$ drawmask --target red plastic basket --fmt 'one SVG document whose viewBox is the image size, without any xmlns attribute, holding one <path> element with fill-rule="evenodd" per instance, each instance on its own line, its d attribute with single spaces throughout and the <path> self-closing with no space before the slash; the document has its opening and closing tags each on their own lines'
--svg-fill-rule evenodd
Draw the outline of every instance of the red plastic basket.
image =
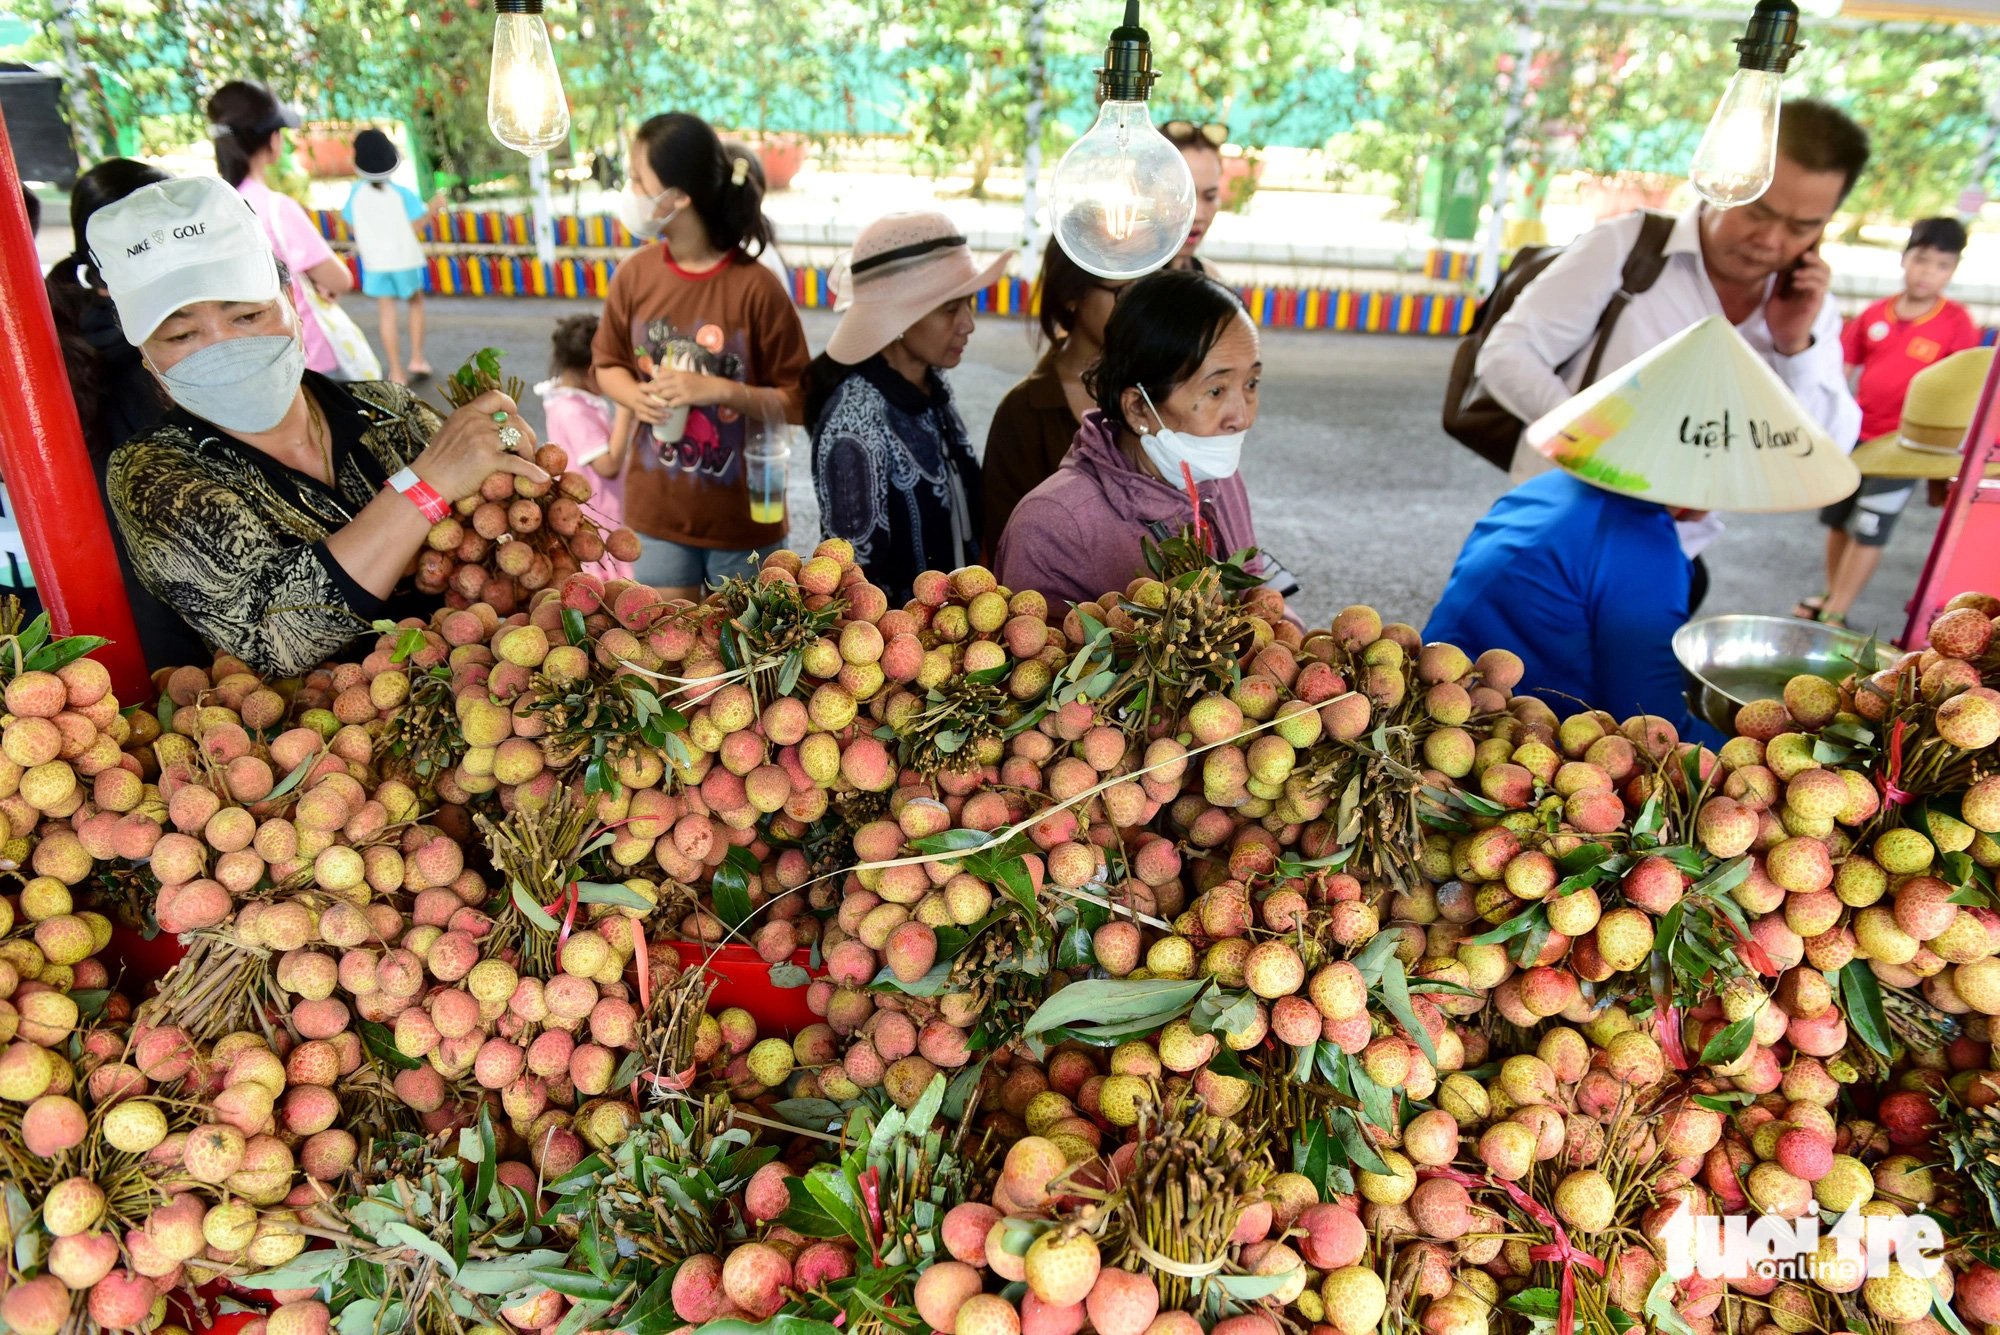
<svg viewBox="0 0 2000 1335">
<path fill-rule="evenodd" d="M 821 1019 L 808 1008 L 806 987 L 784 988 L 770 982 L 770 967 L 752 947 L 741 945 L 724 946 L 718 949 L 697 943 L 672 942 L 685 969 L 705 965 L 712 984 L 711 1010 L 735 1006 L 747 1011 L 757 1022 L 760 1034 L 791 1036 Z M 811 951 L 798 950 L 791 961 L 817 978 L 826 971 L 810 968 Z"/>
</svg>

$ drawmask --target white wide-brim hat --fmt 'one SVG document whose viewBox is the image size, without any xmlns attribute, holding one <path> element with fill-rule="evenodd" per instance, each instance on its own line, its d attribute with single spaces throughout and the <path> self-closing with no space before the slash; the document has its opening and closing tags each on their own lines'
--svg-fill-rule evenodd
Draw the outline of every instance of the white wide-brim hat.
<svg viewBox="0 0 2000 1335">
<path fill-rule="evenodd" d="M 87 247 L 117 311 L 124 337 L 135 346 L 143 344 L 169 316 L 186 306 L 205 301 L 260 303 L 277 300 L 281 290 L 273 248 L 256 214 L 242 195 L 215 177 L 188 177 L 153 183 L 96 211 L 87 224 Z"/>
<path fill-rule="evenodd" d="M 1817 508 L 1843 499 L 1856 489 L 1860 474 L 1846 452 L 1807 413 L 1771 367 L 1749 347 L 1725 318 L 1714 315 L 1694 324 L 1571 398 L 1526 428 L 1529 445 L 1576 476 L 1603 489 L 1672 507 L 1735 512 L 1783 512 Z"/>
<path fill-rule="evenodd" d="M 865 227 L 833 276 L 835 307 L 843 316 L 825 349 L 830 359 L 844 365 L 858 364 L 877 354 L 919 320 L 943 304 L 981 292 L 999 279 L 1010 258 L 1005 252 L 982 269 L 974 259 L 965 238 L 947 216 L 934 211 L 886 215 Z"/>
</svg>

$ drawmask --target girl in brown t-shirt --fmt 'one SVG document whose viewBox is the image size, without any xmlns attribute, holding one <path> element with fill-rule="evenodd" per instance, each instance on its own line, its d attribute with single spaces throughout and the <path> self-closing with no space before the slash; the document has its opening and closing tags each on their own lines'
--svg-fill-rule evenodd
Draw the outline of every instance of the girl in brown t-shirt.
<svg viewBox="0 0 2000 1335">
<path fill-rule="evenodd" d="M 614 275 L 592 351 L 600 387 L 638 419 L 625 479 L 625 522 L 646 539 L 634 575 L 644 583 L 687 598 L 733 574 L 755 574 L 757 554 L 782 545 L 787 522 L 756 522 L 751 515 L 743 461 L 744 445 L 758 422 L 802 422 L 801 379 L 809 359 L 803 328 L 783 283 L 754 257 L 772 242 L 770 224 L 761 212 L 762 178 L 746 151 L 723 144 L 709 125 L 691 114 L 671 113 L 646 120 L 632 138 L 628 187 L 619 200 L 620 219 L 637 237 L 654 240 L 624 260 Z"/>
</svg>

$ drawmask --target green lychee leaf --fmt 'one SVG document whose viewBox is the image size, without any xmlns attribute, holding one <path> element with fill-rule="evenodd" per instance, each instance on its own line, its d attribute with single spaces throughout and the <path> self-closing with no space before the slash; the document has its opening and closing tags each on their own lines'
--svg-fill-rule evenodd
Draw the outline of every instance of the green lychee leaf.
<svg viewBox="0 0 2000 1335">
<path fill-rule="evenodd" d="M 1263 1086 L 1262 1078 L 1254 1071 L 1243 1065 L 1236 1051 L 1220 1044 L 1207 1063 L 1207 1068 L 1215 1074 L 1243 1080 L 1254 1086 Z"/>
<path fill-rule="evenodd" d="M 982 831 L 960 828 L 955 828 L 913 840 L 909 845 L 915 852 L 928 856 L 966 852 L 972 849 L 984 847 L 992 842 L 992 835 Z"/>
<path fill-rule="evenodd" d="M 773 987 L 791 989 L 808 986 L 811 980 L 810 974 L 806 968 L 789 961 L 785 961 L 770 966 L 768 977 Z"/>
<path fill-rule="evenodd" d="M 1199 1034 L 1225 1034 L 1241 1030 L 1254 1021 L 1258 1003 L 1255 995 L 1247 991 L 1236 992 L 1217 990 L 1202 997 L 1193 1008 L 1189 1018 L 1190 1026 Z"/>
<path fill-rule="evenodd" d="M 1635 843 L 1654 839 L 1664 826 L 1660 795 L 1656 793 L 1647 799 L 1632 827 L 1632 836 Z"/>
<path fill-rule="evenodd" d="M 1690 886 L 1689 894 L 1702 896 L 1719 900 L 1728 895 L 1747 879 L 1752 869 L 1751 859 L 1747 854 L 1718 864 Z"/>
<path fill-rule="evenodd" d="M 614 1303 L 587 1301 L 573 1304 L 555 1329 L 554 1335 L 578 1335 L 586 1329 L 595 1327 L 603 1316 L 612 1310 Z"/>
<path fill-rule="evenodd" d="M 1864 960 L 1852 960 L 1840 970 L 1840 990 L 1846 1019 L 1856 1035 L 1873 1051 L 1884 1058 L 1893 1060 L 1894 1050 L 1882 1001 L 1879 982 Z"/>
<path fill-rule="evenodd" d="M 1416 1043 L 1434 1068 L 1438 1061 L 1437 1051 L 1431 1036 L 1416 1015 L 1408 988 L 1405 968 L 1400 958 L 1392 956 L 1384 965 L 1381 983 L 1381 992 L 1384 1003 L 1412 1041 Z"/>
<path fill-rule="evenodd" d="M 1725 1066 L 1738 1060 L 1748 1048 L 1753 1038 L 1756 1015 L 1754 1011 L 1722 1029 L 1703 1047 L 1699 1060 L 1704 1066 Z"/>
<path fill-rule="evenodd" d="M 1535 917 L 1539 914 L 1544 922 L 1546 921 L 1546 908 L 1538 903 L 1525 908 L 1495 928 L 1467 940 L 1467 944 L 1485 945 L 1502 944 L 1528 931 L 1535 926 Z"/>
<path fill-rule="evenodd" d="M 749 919 L 753 911 L 748 892 L 749 877 L 757 872 L 756 858 L 746 848 L 732 848 L 712 877 L 711 892 L 716 915 L 732 932 Z"/>
<path fill-rule="evenodd" d="M 580 903 L 606 905 L 649 912 L 657 906 L 652 901 L 621 883 L 597 882 L 581 882 L 577 888 Z"/>
<path fill-rule="evenodd" d="M 1563 854 L 1556 858 L 1558 869 L 1567 876 L 1583 872 L 1608 861 L 1614 857 L 1614 850 L 1604 843 L 1592 843 L 1582 845 Z"/>
<path fill-rule="evenodd" d="M 1211 984 L 1208 979 L 1087 979 L 1066 986 L 1042 1003 L 1027 1023 L 1023 1034 L 1030 1037 L 1061 1027 L 1077 1032 L 1145 1024 L 1157 1029 L 1182 1016 Z"/>
<path fill-rule="evenodd" d="M 1955 1335 L 1969 1335 L 1969 1331 L 1953 1309 L 1951 1305 L 1942 1295 L 1933 1292 L 1933 1313 L 1942 1324 Z"/>
<path fill-rule="evenodd" d="M 108 644 L 109 640 L 96 636 L 69 636 L 44 645 L 26 658 L 24 666 L 26 671 L 54 672 L 74 661 Z"/>
<path fill-rule="evenodd" d="M 619 1330 L 630 1335 L 666 1335 L 684 1324 L 673 1311 L 671 1294 L 673 1278 L 678 1265 L 663 1270 L 626 1309 L 619 1323 Z"/>
<path fill-rule="evenodd" d="M 1542 1319 L 1553 1320 L 1559 1315 L 1560 1292 L 1553 1288 L 1536 1288 L 1522 1291 L 1510 1297 L 1503 1305 L 1507 1310 Z"/>
<path fill-rule="evenodd" d="M 921 979 L 906 983 L 900 980 L 889 966 L 884 965 L 870 981 L 870 987 L 879 990 L 890 990 L 921 997 L 936 997 L 949 989 L 952 975 L 952 961 L 939 959 Z"/>
<path fill-rule="evenodd" d="M 626 1282 L 600 1280 L 596 1276 L 556 1267 L 541 1267 L 531 1272 L 531 1279 L 568 1297 L 589 1302 L 614 1303 L 624 1296 L 630 1287 Z"/>
<path fill-rule="evenodd" d="M 306 775 L 326 752 L 323 742 L 321 747 L 295 766 L 287 776 L 277 784 L 266 798 L 266 802 L 276 802 L 286 797 L 302 783 Z M 162 708 L 166 711 L 169 703 L 163 696 Z M 170 710 L 162 719 L 172 717 Z"/>
<path fill-rule="evenodd" d="M 1333 853 L 1317 858 L 1306 860 L 1289 855 L 1279 858 L 1275 871 L 1277 876 L 1287 879 L 1303 877 L 1320 870 L 1337 870 L 1348 863 L 1356 851 L 1356 846 L 1350 845 L 1338 849 Z"/>
<path fill-rule="evenodd" d="M 368 1053 L 378 1062 L 400 1070 L 416 1070 L 424 1065 L 423 1059 L 411 1057 L 401 1052 L 396 1045 L 392 1029 L 380 1022 L 362 1019 L 357 1021 L 357 1030 Z M 277 1287 L 301 1287 L 297 1285 L 281 1285 Z"/>
<path fill-rule="evenodd" d="M 560 931 L 560 923 L 532 898 L 518 881 L 510 882 L 510 892 L 513 903 L 531 923 L 544 932 L 552 933 Z"/>
<path fill-rule="evenodd" d="M 1055 963 L 1057 968 L 1067 970 L 1088 969 L 1095 961 L 1091 931 L 1079 922 L 1072 924 L 1060 934 L 1057 944 Z"/>
<path fill-rule="evenodd" d="M 1351 962 L 1362 976 L 1364 984 L 1372 988 L 1379 983 L 1386 960 L 1393 957 L 1400 937 L 1396 932 L 1380 932 L 1365 945 L 1360 953 Z"/>
<path fill-rule="evenodd" d="M 1204 1282 L 1210 1287 L 1218 1290 L 1231 1300 L 1241 1303 L 1253 1303 L 1268 1297 L 1278 1291 L 1293 1280 L 1293 1276 L 1289 1272 L 1269 1275 L 1235 1275 L 1219 1274 L 1210 1277 Z"/>
<path fill-rule="evenodd" d="M 1360 1115 L 1354 1109 L 1335 1109 L 1335 1116 L 1339 1125 L 1339 1139 L 1349 1161 L 1361 1171 L 1384 1175 L 1392 1173 L 1390 1167 L 1375 1148 L 1360 1123 Z"/>
<path fill-rule="evenodd" d="M 1647 1296 L 1642 1315 L 1651 1320 L 1653 1329 L 1666 1335 L 1695 1335 L 1692 1329 L 1674 1306 L 1674 1297 L 1677 1291 L 1676 1283 L 1670 1276 L 1662 1274 L 1655 1282 Z"/>
<path fill-rule="evenodd" d="M 1528 968 L 1539 957 L 1552 931 L 1544 905 L 1534 905 L 1535 912 L 1527 929 L 1516 939 L 1512 952 L 1512 958 L 1519 967 Z"/>
<path fill-rule="evenodd" d="M 43 611 L 31 620 L 15 637 L 23 659 L 30 657 L 48 641 L 52 628 L 49 612 Z M 8 655 L 7 660 L 11 666 L 12 655 Z"/>
</svg>

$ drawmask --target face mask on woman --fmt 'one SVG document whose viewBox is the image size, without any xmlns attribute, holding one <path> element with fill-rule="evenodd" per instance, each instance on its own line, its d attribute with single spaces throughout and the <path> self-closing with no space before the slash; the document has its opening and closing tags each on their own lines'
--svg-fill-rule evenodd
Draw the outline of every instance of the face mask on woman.
<svg viewBox="0 0 2000 1335">
<path fill-rule="evenodd" d="M 306 363 L 302 342 L 295 333 L 228 339 L 202 348 L 164 372 L 156 372 L 172 401 L 196 416 L 230 432 L 253 434 L 271 430 L 281 422 L 298 393 Z"/>
<path fill-rule="evenodd" d="M 1141 434 L 1140 445 L 1154 466 L 1170 482 L 1180 479 L 1182 465 L 1186 464 L 1195 482 L 1216 481 L 1232 476 L 1238 471 L 1245 432 L 1214 436 L 1199 436 L 1176 432 L 1166 426 L 1143 386 L 1139 387 L 1143 399 L 1159 424 L 1158 431 Z"/>
<path fill-rule="evenodd" d="M 616 207 L 618 220 L 635 238 L 647 240 L 657 239 L 680 210 L 678 205 L 664 217 L 655 216 L 655 210 L 667 191 L 663 190 L 658 194 L 649 196 L 639 193 L 636 188 L 636 182 L 628 182 L 627 188 L 620 192 Z"/>
</svg>

